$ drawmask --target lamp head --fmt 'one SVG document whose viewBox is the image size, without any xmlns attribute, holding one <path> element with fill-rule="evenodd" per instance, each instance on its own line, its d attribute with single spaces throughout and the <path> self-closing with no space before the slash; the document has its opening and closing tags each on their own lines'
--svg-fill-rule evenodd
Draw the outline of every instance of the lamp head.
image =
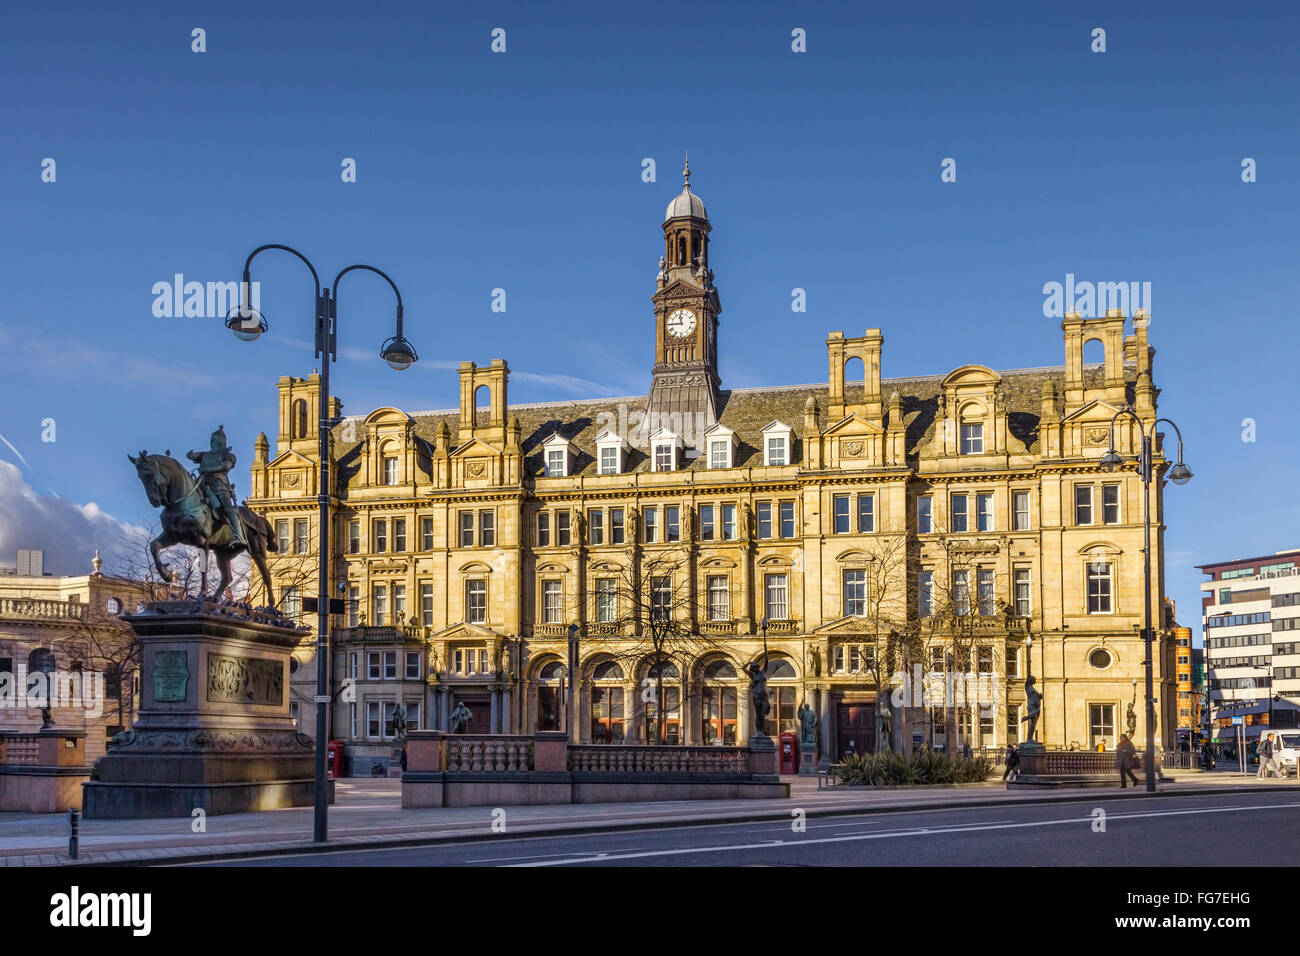
<svg viewBox="0 0 1300 956">
<path fill-rule="evenodd" d="M 269 329 L 269 322 L 261 311 L 248 305 L 238 305 L 231 309 L 226 316 L 225 323 L 226 327 L 232 331 L 239 340 L 247 342 L 252 342 Z"/>
<path fill-rule="evenodd" d="M 1099 464 L 1104 470 L 1112 472 L 1122 466 L 1124 460 L 1111 448 L 1100 459 Z"/>
<path fill-rule="evenodd" d="M 395 370 L 403 370 L 409 367 L 418 360 L 418 356 L 412 345 L 401 334 L 388 339 L 381 348 L 381 357 Z"/>
<path fill-rule="evenodd" d="M 1169 480 L 1178 485 L 1185 485 L 1193 476 L 1192 472 L 1183 462 L 1179 461 L 1169 472 Z"/>
</svg>

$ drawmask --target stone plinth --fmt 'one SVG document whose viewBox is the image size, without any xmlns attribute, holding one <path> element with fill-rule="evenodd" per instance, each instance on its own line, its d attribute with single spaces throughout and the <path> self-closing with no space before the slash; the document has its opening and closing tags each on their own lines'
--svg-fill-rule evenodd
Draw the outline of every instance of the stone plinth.
<svg viewBox="0 0 1300 956">
<path fill-rule="evenodd" d="M 818 772 L 817 751 L 815 745 L 812 746 L 801 744 L 799 752 L 798 774 L 803 775 L 816 775 Z"/>
<path fill-rule="evenodd" d="M 85 762 L 85 731 L 55 727 L 29 734 L 0 731 L 0 812 L 62 813 L 69 809 L 81 810 L 83 785 L 90 775 L 90 769 Z"/>
<path fill-rule="evenodd" d="M 142 641 L 141 705 L 134 728 L 116 737 L 98 764 L 96 778 L 85 785 L 84 810 L 86 818 L 189 817 L 195 808 L 216 814 L 312 805 L 314 797 L 314 742 L 299 732 L 289 713 L 289 662 L 305 631 L 272 611 L 255 611 L 243 606 L 194 601 L 166 601 L 149 605 L 140 613 L 124 617 Z"/>
</svg>

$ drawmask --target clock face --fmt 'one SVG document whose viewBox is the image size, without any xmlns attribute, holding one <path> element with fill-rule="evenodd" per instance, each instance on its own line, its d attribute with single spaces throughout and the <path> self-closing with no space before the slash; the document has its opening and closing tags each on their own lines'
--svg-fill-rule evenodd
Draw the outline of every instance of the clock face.
<svg viewBox="0 0 1300 956">
<path fill-rule="evenodd" d="M 691 334 L 695 329 L 697 320 L 694 312 L 689 309 L 677 309 L 668 317 L 666 325 L 668 333 L 676 338 L 683 338 Z"/>
</svg>

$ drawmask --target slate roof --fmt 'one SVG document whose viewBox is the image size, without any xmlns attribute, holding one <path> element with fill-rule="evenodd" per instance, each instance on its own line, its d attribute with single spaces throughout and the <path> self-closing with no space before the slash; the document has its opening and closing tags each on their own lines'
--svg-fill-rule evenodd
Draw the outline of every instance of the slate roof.
<svg viewBox="0 0 1300 956">
<path fill-rule="evenodd" d="M 601 399 L 511 405 L 507 414 L 520 420 L 525 473 L 536 476 L 543 472 L 541 444 L 556 432 L 572 442 L 576 453 L 569 475 L 596 474 L 596 436 L 612 423 L 616 432 L 629 435 L 636 423 L 628 418 L 645 412 L 647 396 L 630 396 Z M 810 395 L 817 400 L 820 426 L 826 429 L 828 384 L 813 384 L 720 390 L 720 421 L 735 431 L 736 441 L 732 467 L 761 465 L 761 430 L 777 419 L 794 429 L 793 461 L 801 461 L 805 403 Z M 1065 371 L 1061 366 L 1000 371 L 1010 433 L 1036 453 L 1043 384 L 1052 380 L 1062 396 Z M 881 395 L 887 413 L 889 397 L 896 390 L 902 398 L 908 456 L 932 438 L 938 398 L 944 374 L 882 380 Z M 427 442 L 431 451 L 439 424 L 446 422 L 454 449 L 459 425 L 459 410 L 450 409 L 410 413 L 417 437 Z M 651 470 L 646 449 L 634 447 L 625 454 L 623 472 Z M 1084 367 L 1085 385 L 1096 388 L 1102 384 L 1102 368 L 1099 364 Z M 340 477 L 347 481 L 349 459 L 355 459 L 359 444 L 340 456 Z M 847 384 L 845 399 L 849 404 L 861 400 L 862 385 Z M 705 455 L 685 461 L 680 470 L 705 468 Z M 478 425 L 487 426 L 488 411 L 478 410 Z"/>
</svg>

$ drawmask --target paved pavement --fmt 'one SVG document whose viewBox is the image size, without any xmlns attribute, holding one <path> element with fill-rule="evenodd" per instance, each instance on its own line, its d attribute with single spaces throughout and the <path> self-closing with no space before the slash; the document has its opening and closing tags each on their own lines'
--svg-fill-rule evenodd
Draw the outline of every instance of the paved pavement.
<svg viewBox="0 0 1300 956">
<path fill-rule="evenodd" d="M 301 808 L 209 817 L 205 820 L 171 819 L 85 821 L 81 825 L 79 864 L 144 865 L 321 851 L 340 846 L 398 847 L 499 836 L 503 820 L 489 807 L 401 810 L 398 779 L 349 778 L 336 782 L 336 803 L 330 810 L 330 845 L 312 845 L 312 810 Z M 504 807 L 504 831 L 511 836 L 544 833 L 552 835 L 703 823 L 790 820 L 792 811 L 802 809 L 810 819 L 849 812 L 854 814 L 1142 798 L 1144 791 L 1115 787 L 1047 791 L 1007 790 L 1000 782 L 946 787 L 893 788 L 881 790 L 834 788 L 818 791 L 816 777 L 788 777 L 792 796 L 786 800 L 731 800 L 518 807 Z M 63 815 L 0 814 L 0 866 L 67 865 L 67 826 Z M 1264 781 L 1223 772 L 1208 774 L 1182 771 L 1177 782 L 1159 785 L 1162 793 L 1237 794 L 1259 790 L 1300 791 L 1300 785 L 1280 780 Z"/>
</svg>

